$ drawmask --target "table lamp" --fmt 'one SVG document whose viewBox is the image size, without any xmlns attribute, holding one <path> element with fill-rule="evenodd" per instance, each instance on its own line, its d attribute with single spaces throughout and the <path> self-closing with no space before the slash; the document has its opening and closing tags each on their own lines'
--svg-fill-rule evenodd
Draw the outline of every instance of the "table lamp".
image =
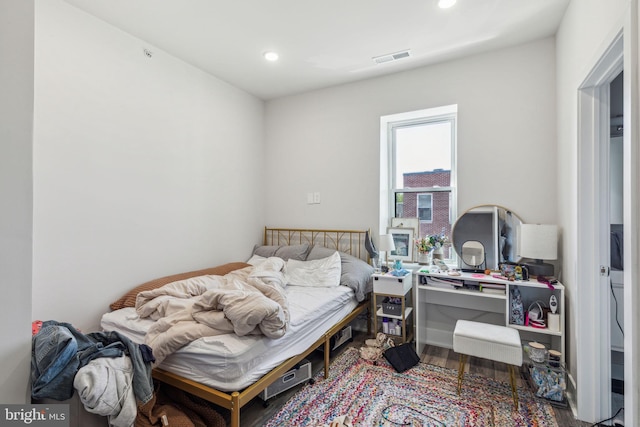
<svg viewBox="0 0 640 427">
<path fill-rule="evenodd" d="M 554 264 L 544 263 L 543 260 L 557 260 L 557 252 L 558 228 L 556 225 L 535 224 L 521 224 L 519 232 L 519 254 L 521 257 L 535 259 L 535 263 L 526 263 L 530 276 L 554 276 Z"/>
<path fill-rule="evenodd" d="M 388 257 L 390 252 L 395 250 L 395 246 L 392 234 L 384 234 L 380 236 L 379 251 L 385 253 L 385 264 L 388 268 Z"/>
</svg>

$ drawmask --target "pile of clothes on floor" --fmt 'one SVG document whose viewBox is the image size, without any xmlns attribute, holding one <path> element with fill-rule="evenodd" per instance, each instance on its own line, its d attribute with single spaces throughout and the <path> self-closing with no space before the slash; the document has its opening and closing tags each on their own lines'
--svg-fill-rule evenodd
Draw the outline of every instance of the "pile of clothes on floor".
<svg viewBox="0 0 640 427">
<path fill-rule="evenodd" d="M 117 332 L 95 332 L 84 334 L 70 324 L 50 320 L 37 325 L 32 338 L 31 375 L 31 399 L 39 400 L 43 399 L 66 400 L 71 398 L 76 390 L 85 409 L 89 412 L 108 417 L 111 425 L 119 427 L 130 427 L 134 424 L 137 413 L 137 402 L 146 403 L 152 399 L 154 390 L 151 375 L 151 368 L 154 360 L 151 349 L 144 345 L 139 345 Z"/>
<path fill-rule="evenodd" d="M 199 401 L 179 390 L 167 390 L 157 393 L 151 375 L 152 365 L 155 360 L 151 348 L 143 344 L 137 344 L 118 332 L 93 332 L 84 334 L 69 324 L 52 320 L 43 322 L 36 321 L 32 326 L 31 385 L 31 397 L 36 401 L 47 399 L 63 401 L 71 398 L 76 392 L 86 411 L 107 417 L 110 427 L 146 427 L 159 426 L 196 427 L 225 426 L 223 418 L 203 401 Z"/>
</svg>

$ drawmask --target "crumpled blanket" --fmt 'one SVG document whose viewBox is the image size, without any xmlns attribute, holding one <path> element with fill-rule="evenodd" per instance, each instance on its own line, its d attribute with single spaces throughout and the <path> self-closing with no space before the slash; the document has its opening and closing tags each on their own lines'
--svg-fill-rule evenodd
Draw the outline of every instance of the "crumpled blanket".
<svg viewBox="0 0 640 427">
<path fill-rule="evenodd" d="M 194 340 L 204 337 L 231 333 L 235 333 L 240 336 L 251 334 L 261 334 L 274 339 L 282 337 L 286 333 L 289 323 L 289 307 L 285 292 L 286 283 L 283 272 L 284 260 L 273 256 L 258 266 L 251 266 L 231 272 L 223 276 L 201 276 L 167 284 L 159 288 L 139 293 L 136 300 L 136 311 L 140 317 L 147 317 L 157 320 L 146 333 L 145 343 L 153 349 L 156 365 L 161 363 L 166 357 Z"/>
</svg>

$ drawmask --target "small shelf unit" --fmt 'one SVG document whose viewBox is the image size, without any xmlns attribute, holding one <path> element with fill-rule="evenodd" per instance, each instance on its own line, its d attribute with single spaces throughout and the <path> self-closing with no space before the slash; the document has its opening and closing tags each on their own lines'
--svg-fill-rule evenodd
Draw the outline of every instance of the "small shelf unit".
<svg viewBox="0 0 640 427">
<path fill-rule="evenodd" d="M 414 310 L 412 306 L 413 300 L 413 275 L 410 270 L 405 276 L 395 276 L 389 273 L 375 273 L 372 275 L 373 283 L 373 303 L 375 315 L 374 318 L 374 335 L 382 331 L 382 317 L 399 321 L 401 328 L 401 335 L 390 333 L 386 334 L 393 339 L 396 344 L 410 342 L 414 339 L 414 324 L 413 320 Z M 381 306 L 383 299 L 388 298 L 399 298 L 401 302 L 400 314 L 385 314 Z"/>
</svg>

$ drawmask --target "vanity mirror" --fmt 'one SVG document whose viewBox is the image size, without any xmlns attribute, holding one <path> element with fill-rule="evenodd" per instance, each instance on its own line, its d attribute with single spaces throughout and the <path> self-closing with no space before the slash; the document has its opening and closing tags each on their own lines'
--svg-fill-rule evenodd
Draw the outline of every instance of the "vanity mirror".
<svg viewBox="0 0 640 427">
<path fill-rule="evenodd" d="M 483 269 L 485 261 L 485 253 L 484 246 L 481 242 L 474 240 L 468 240 L 463 243 L 461 247 L 461 258 L 464 263 L 468 266 L 474 269 Z"/>
<path fill-rule="evenodd" d="M 472 208 L 463 213 L 457 220 L 453 226 L 452 233 L 452 244 L 460 260 L 460 266 L 463 270 L 498 269 L 500 263 L 507 262 L 517 262 L 521 260 L 516 254 L 516 248 L 518 227 L 523 221 L 511 211 L 503 207 L 495 205 L 480 205 Z"/>
</svg>

